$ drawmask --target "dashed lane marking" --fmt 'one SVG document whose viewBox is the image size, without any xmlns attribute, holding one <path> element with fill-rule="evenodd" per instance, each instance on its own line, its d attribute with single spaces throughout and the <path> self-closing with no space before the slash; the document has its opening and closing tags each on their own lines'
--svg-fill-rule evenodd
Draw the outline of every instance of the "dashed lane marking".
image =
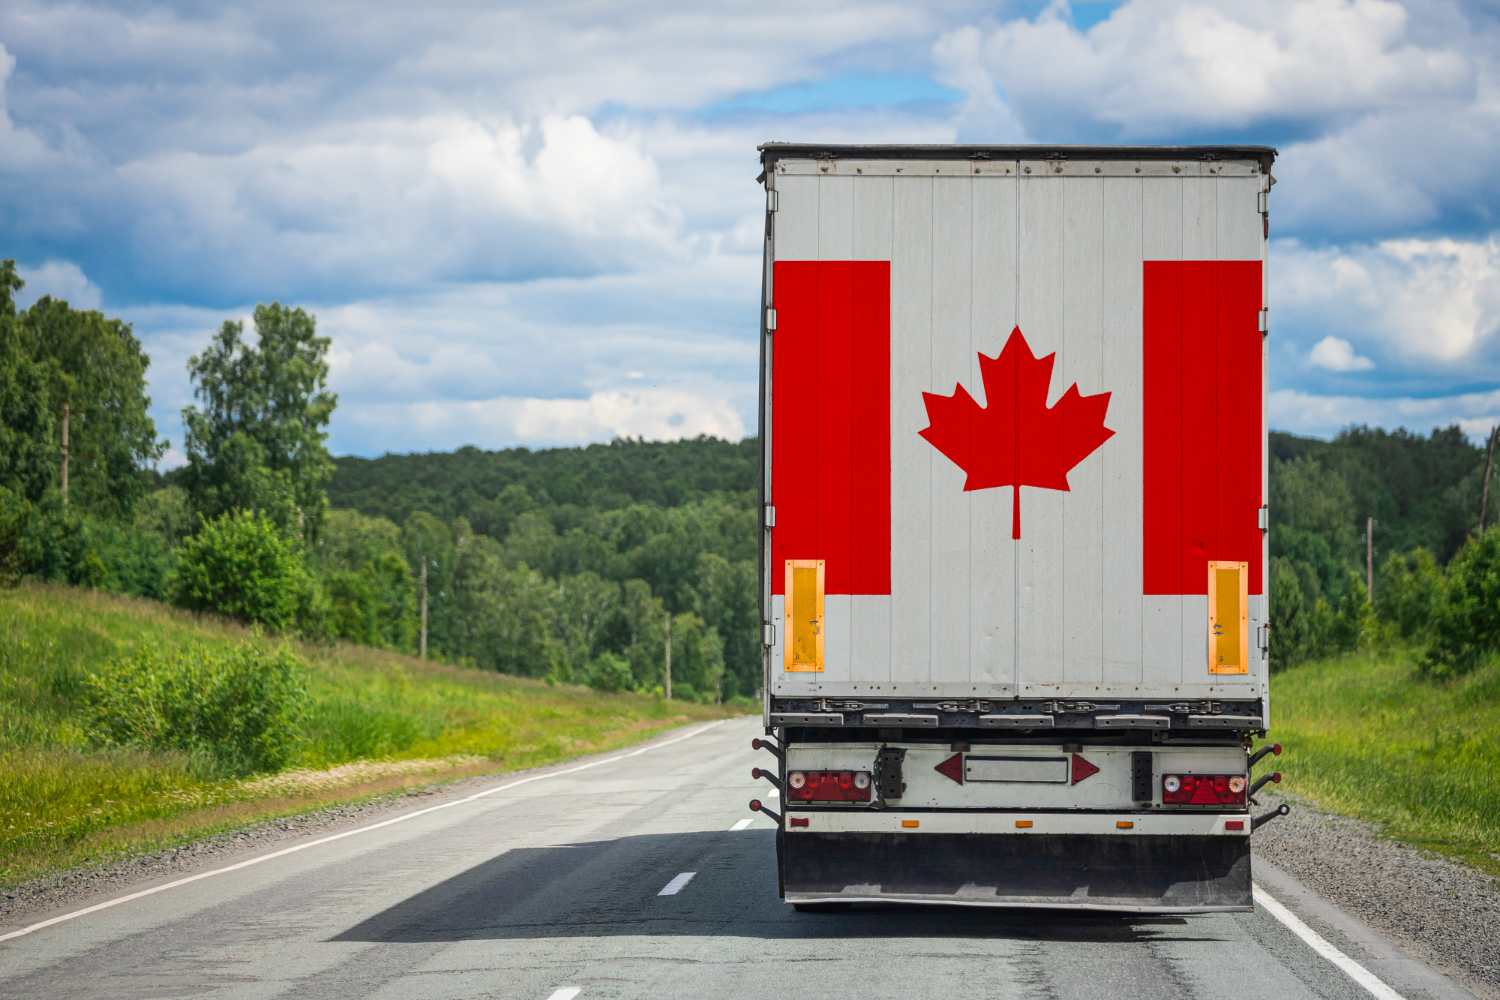
<svg viewBox="0 0 1500 1000">
<path fill-rule="evenodd" d="M 753 822 L 753 818 L 743 818 L 734 823 L 729 829 L 730 832 L 737 832 L 746 829 Z"/>
<path fill-rule="evenodd" d="M 668 896 L 675 895 L 681 891 L 692 879 L 696 874 L 696 872 L 684 872 L 673 878 L 658 894 L 658 896 Z"/>
<path fill-rule="evenodd" d="M 550 995 L 548 1000 L 573 1000 L 582 992 L 580 988 L 559 988 Z"/>
<path fill-rule="evenodd" d="M 59 923 L 207 878 L 241 869 L 307 849 L 407 821 L 431 813 L 465 804 L 528 783 L 571 774 L 633 757 L 692 738 L 726 721 L 718 720 L 675 738 L 646 746 L 630 752 L 565 769 L 523 778 L 458 799 L 432 806 L 383 821 L 286 848 L 217 869 L 200 873 L 53 917 L 1 935 L 0 942 L 20 937 Z"/>
<path fill-rule="evenodd" d="M 1258 886 L 1253 886 L 1254 901 L 1282 923 L 1315 951 L 1336 966 L 1372 995 L 1380 1000 L 1405 1000 L 1402 996 L 1372 973 L 1340 951 L 1279 902 Z"/>
</svg>

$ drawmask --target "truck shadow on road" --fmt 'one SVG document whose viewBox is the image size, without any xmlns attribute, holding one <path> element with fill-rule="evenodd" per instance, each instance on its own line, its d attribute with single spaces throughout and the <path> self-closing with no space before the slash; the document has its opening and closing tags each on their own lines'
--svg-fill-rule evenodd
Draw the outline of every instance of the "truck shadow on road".
<svg viewBox="0 0 1500 1000">
<path fill-rule="evenodd" d="M 750 830 L 736 833 L 702 832 L 633 836 L 613 840 L 509 850 L 379 912 L 332 939 L 344 942 L 425 942 L 637 935 L 727 936 L 775 939 L 884 937 L 939 937 L 1118 943 L 1158 940 L 1217 940 L 1206 925 L 1179 917 L 933 906 L 860 905 L 841 913 L 799 913 L 778 898 L 773 830 Z M 658 894 L 676 875 L 696 873 L 680 892 L 666 897 Z"/>
</svg>

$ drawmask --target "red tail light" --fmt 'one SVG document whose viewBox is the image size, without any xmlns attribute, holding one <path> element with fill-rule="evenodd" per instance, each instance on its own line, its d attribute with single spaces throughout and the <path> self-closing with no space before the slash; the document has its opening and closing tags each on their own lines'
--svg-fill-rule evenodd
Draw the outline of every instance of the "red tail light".
<svg viewBox="0 0 1500 1000">
<path fill-rule="evenodd" d="M 787 799 L 798 801 L 834 801 L 867 802 L 871 799 L 869 772 L 793 771 L 788 774 L 787 789 Z"/>
<path fill-rule="evenodd" d="M 1192 805 L 1224 805 L 1245 804 L 1245 779 L 1243 775 L 1183 775 L 1165 774 L 1162 779 L 1162 799 L 1165 804 Z"/>
</svg>

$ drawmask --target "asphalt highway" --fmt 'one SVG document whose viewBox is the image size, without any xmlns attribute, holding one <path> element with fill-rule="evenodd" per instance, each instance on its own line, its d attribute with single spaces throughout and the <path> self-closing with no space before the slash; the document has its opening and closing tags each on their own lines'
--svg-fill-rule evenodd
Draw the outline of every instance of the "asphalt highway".
<svg viewBox="0 0 1500 1000">
<path fill-rule="evenodd" d="M 800 914 L 777 899 L 772 822 L 747 812 L 746 801 L 767 791 L 748 772 L 771 758 L 749 748 L 759 720 L 745 719 L 668 734 L 641 751 L 564 765 L 479 797 L 468 796 L 376 829 L 262 851 L 264 860 L 166 888 L 70 918 L 94 901 L 26 919 L 32 925 L 57 916 L 65 919 L 0 942 L 0 997 L 403 998 L 785 998 L 1202 998 L 1255 1000 L 1378 996 L 1262 906 L 1254 914 L 1149 917 L 940 908 L 859 908 L 843 914 Z M 1330 943 L 1378 974 L 1394 996 L 1468 996 L 1408 957 L 1362 948 L 1347 918 L 1328 909 L 1305 915 Z"/>
</svg>

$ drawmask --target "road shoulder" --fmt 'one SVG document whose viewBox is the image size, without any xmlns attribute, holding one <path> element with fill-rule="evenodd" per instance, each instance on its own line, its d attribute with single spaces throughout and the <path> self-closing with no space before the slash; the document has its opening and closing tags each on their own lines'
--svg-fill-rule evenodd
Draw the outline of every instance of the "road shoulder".
<svg viewBox="0 0 1500 1000">
<path fill-rule="evenodd" d="M 1404 962 L 1428 966 L 1447 979 L 1483 1000 L 1500 1000 L 1500 883 L 1488 874 L 1381 837 L 1375 825 L 1331 813 L 1294 798 L 1292 813 L 1263 827 L 1254 837 L 1255 875 L 1265 889 L 1317 929 L 1331 928 L 1329 939 L 1342 949 L 1349 942 L 1352 956 L 1404 994 L 1443 996 L 1414 981 L 1404 991 L 1399 984 Z M 1348 930 L 1332 919 L 1332 914 L 1352 922 Z M 1380 951 L 1368 939 L 1394 951 Z M 1390 962 L 1391 978 L 1381 971 Z"/>
<path fill-rule="evenodd" d="M 336 804 L 292 816 L 263 821 L 170 847 L 120 856 L 103 865 L 82 867 L 30 880 L 8 888 L 0 896 L 0 929 L 11 930 L 32 922 L 204 871 L 249 859 L 257 855 L 442 804 L 505 783 L 567 769 L 638 750 L 677 737 L 704 724 L 696 722 L 661 732 L 636 744 L 527 769 L 501 772 L 408 788 L 402 792 L 360 802 Z"/>
</svg>

